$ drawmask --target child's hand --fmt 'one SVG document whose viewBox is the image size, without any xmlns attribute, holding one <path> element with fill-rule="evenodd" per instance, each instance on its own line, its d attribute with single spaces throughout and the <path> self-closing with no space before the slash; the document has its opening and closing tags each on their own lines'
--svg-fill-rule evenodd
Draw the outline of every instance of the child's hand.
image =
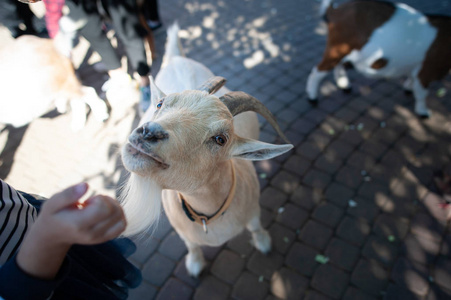
<svg viewBox="0 0 451 300">
<path fill-rule="evenodd" d="M 122 209 L 117 201 L 107 196 L 98 195 L 88 199 L 82 204 L 78 200 L 86 193 L 88 186 L 84 183 L 71 187 L 53 196 L 45 202 L 42 208 L 38 219 L 32 229 L 39 229 L 39 235 L 45 240 L 50 239 L 53 243 L 57 242 L 65 245 L 80 244 L 88 245 L 102 243 L 117 237 L 125 228 L 126 222 Z"/>
<path fill-rule="evenodd" d="M 86 193 L 88 186 L 85 182 L 65 190 L 53 196 L 43 204 L 40 214 L 25 238 L 17 256 L 17 263 L 24 271 L 35 277 L 46 279 L 54 278 L 62 264 L 67 252 L 73 244 L 80 244 L 89 245 L 102 243 L 117 237 L 126 227 L 125 217 L 121 207 L 117 201 L 107 196 L 95 196 L 88 199 L 83 203 L 78 202 L 80 198 Z"/>
</svg>

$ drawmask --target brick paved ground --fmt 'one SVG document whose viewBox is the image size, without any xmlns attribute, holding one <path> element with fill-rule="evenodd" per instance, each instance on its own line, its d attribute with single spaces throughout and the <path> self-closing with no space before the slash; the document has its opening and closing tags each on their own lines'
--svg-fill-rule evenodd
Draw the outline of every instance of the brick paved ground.
<svg viewBox="0 0 451 300">
<path fill-rule="evenodd" d="M 245 232 L 221 247 L 203 249 L 209 266 L 199 279 L 189 278 L 184 266 L 185 246 L 164 217 L 155 233 L 138 241 L 138 250 L 130 259 L 143 270 L 143 284 L 131 292 L 130 299 L 439 299 L 451 299 L 451 232 L 443 211 L 437 205 L 443 200 L 430 189 L 432 172 L 450 162 L 451 154 L 451 77 L 432 86 L 428 102 L 433 114 L 429 120 L 419 120 L 413 113 L 413 97 L 404 95 L 399 83 L 365 79 L 350 71 L 354 88 L 351 94 L 341 94 L 328 76 L 322 86 L 322 99 L 315 109 L 307 103 L 304 88 L 308 72 L 320 59 L 325 43 L 324 29 L 317 18 L 318 1 L 261 1 L 188 1 L 160 0 L 160 13 L 166 26 L 177 19 L 183 31 L 183 45 L 188 56 L 204 63 L 217 74 L 228 78 L 228 88 L 248 92 L 263 101 L 277 117 L 283 129 L 296 147 L 291 153 L 273 160 L 257 163 L 261 186 L 262 222 L 273 238 L 273 252 L 265 257 L 250 246 L 250 235 Z M 35 121 L 25 129 L 6 128 L 0 135 L 1 151 L 0 176 L 20 189 L 49 195 L 65 185 L 82 179 L 90 182 L 94 191 L 113 194 L 123 172 L 116 152 L 136 123 L 134 105 L 137 97 L 119 95 L 112 104 L 113 116 L 106 124 L 98 124 L 91 117 L 84 131 L 76 134 L 69 132 L 69 116 L 53 114 Z M 446 1 L 411 1 L 406 2 L 424 11 L 440 13 L 450 8 Z M 80 71 L 85 82 L 101 81 L 86 61 Z M 275 139 L 275 133 L 263 122 L 261 140 L 271 142 Z M 161 58 L 165 37 L 164 29 L 154 34 Z M 324 264 L 316 260 L 318 253 L 329 259 Z M 157 59 L 153 65 L 154 76 L 161 60 Z M 449 92 L 444 96 L 436 92 L 443 88 Z"/>
</svg>

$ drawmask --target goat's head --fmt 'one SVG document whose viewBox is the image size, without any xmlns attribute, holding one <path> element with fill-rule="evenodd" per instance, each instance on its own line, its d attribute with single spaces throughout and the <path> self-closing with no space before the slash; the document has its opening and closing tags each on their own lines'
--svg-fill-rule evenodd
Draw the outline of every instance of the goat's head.
<svg viewBox="0 0 451 300">
<path fill-rule="evenodd" d="M 153 114 L 146 113 L 147 118 L 129 135 L 129 142 L 123 147 L 122 154 L 125 167 L 131 172 L 146 177 L 151 177 L 163 188 L 167 188 L 187 191 L 198 189 L 215 169 L 215 165 L 233 158 L 239 158 L 251 160 L 259 160 L 272 158 L 291 149 L 293 145 L 274 145 L 240 137 L 234 133 L 233 116 L 242 112 L 252 110 L 262 114 L 276 129 L 283 136 L 272 115 L 258 100 L 242 92 L 235 92 L 229 93 L 219 98 L 212 94 L 221 88 L 225 84 L 225 79 L 218 77 L 214 77 L 197 90 L 164 95 L 152 81 L 152 105 L 154 109 Z"/>
<path fill-rule="evenodd" d="M 226 162 L 233 158 L 239 158 L 249 160 L 262 160 L 271 158 L 289 151 L 293 146 L 289 144 L 283 145 L 276 145 L 238 136 L 234 131 L 233 116 L 246 111 L 255 111 L 265 117 L 282 137 L 286 140 L 272 114 L 256 99 L 242 92 L 231 92 L 219 98 L 212 95 L 224 85 L 225 79 L 215 76 L 197 90 L 192 90 L 166 95 L 151 81 L 151 105 L 140 124 L 130 135 L 127 143 L 122 149 L 122 157 L 124 165 L 132 174 L 121 196 L 124 208 L 129 224 L 125 235 L 135 234 L 148 228 L 159 216 L 162 189 L 171 189 L 191 193 L 206 183 L 218 169 L 218 165 Z"/>
</svg>

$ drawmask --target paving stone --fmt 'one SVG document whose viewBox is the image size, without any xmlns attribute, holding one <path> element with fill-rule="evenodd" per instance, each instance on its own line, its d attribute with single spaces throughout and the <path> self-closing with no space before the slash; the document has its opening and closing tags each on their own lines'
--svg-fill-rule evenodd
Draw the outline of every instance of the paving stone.
<svg viewBox="0 0 451 300">
<path fill-rule="evenodd" d="M 409 227 L 409 223 L 406 218 L 394 217 L 388 214 L 382 214 L 377 217 L 373 230 L 375 233 L 383 238 L 389 238 L 391 235 L 398 242 L 403 239 L 404 239 L 408 231 Z"/>
<path fill-rule="evenodd" d="M 381 295 L 381 292 L 385 291 L 388 284 L 389 276 L 388 272 L 380 265 L 378 263 L 362 259 L 358 263 L 353 272 L 351 278 L 351 282 L 356 286 L 366 292 L 377 297 Z"/>
<path fill-rule="evenodd" d="M 148 235 L 144 235 L 144 237 L 140 239 L 133 239 L 137 247 L 136 251 L 128 258 L 132 261 L 135 262 L 138 266 L 142 266 L 154 252 L 155 252 L 159 245 L 159 241 Z"/>
<path fill-rule="evenodd" d="M 263 228 L 268 228 L 273 221 L 274 217 L 275 217 L 275 213 L 264 208 L 261 208 L 260 211 L 260 218 L 261 224 Z"/>
<path fill-rule="evenodd" d="M 254 162 L 254 165 L 259 176 L 260 177 L 264 176 L 267 178 L 272 178 L 276 173 L 280 171 L 281 167 L 280 163 L 274 160 L 264 160 L 260 161 Z M 266 175 L 261 175 L 264 174 Z"/>
<path fill-rule="evenodd" d="M 361 170 L 369 170 L 374 166 L 375 162 L 375 160 L 370 156 L 365 153 L 358 151 L 354 151 L 349 157 L 347 161 L 347 164 Z"/>
<path fill-rule="evenodd" d="M 254 249 L 253 245 L 252 244 L 252 237 L 249 231 L 246 230 L 234 238 L 227 242 L 227 247 L 233 251 L 240 255 L 244 258 L 250 255 Z"/>
<path fill-rule="evenodd" d="M 348 287 L 342 299 L 345 300 L 356 300 L 354 299 L 363 300 L 376 300 L 377 298 L 370 295 L 361 290 L 356 288 L 352 286 L 348 286 Z"/>
<path fill-rule="evenodd" d="M 284 260 L 283 256 L 273 251 L 266 255 L 258 251 L 254 251 L 254 252 L 247 263 L 247 269 L 253 273 L 258 276 L 264 276 L 265 279 L 270 280 L 274 272 L 280 268 L 283 264 Z"/>
<path fill-rule="evenodd" d="M 186 257 L 185 258 L 178 262 L 178 263 L 173 273 L 174 276 L 178 279 L 186 284 L 191 287 L 196 288 L 200 283 L 201 282 L 199 278 L 191 277 L 193 276 L 189 275 L 185 265 Z M 206 270 L 202 271 L 205 272 L 205 271 Z"/>
<path fill-rule="evenodd" d="M 309 283 L 308 279 L 287 268 L 283 268 L 279 271 L 275 272 L 272 276 L 270 284 L 271 292 L 277 297 L 281 299 L 302 299 L 303 296 L 307 288 Z"/>
<path fill-rule="evenodd" d="M 176 279 L 172 278 L 170 278 L 164 285 L 159 292 L 156 298 L 156 300 L 174 299 L 181 300 L 187 299 L 187 300 L 191 299 L 193 293 L 193 289 L 180 281 Z"/>
<path fill-rule="evenodd" d="M 422 209 L 424 205 L 424 212 L 431 215 L 440 225 L 445 226 L 446 226 L 447 222 L 446 210 L 441 207 L 440 204 L 443 203 L 443 198 L 436 194 L 431 192 L 428 192 L 421 202 L 423 204 Z"/>
<path fill-rule="evenodd" d="M 451 278 L 451 261 L 449 258 L 441 256 L 437 261 L 433 273 L 433 277 L 435 282 L 439 285 L 447 289 L 451 290 L 450 286 Z"/>
<path fill-rule="evenodd" d="M 231 288 L 228 285 L 217 279 L 213 276 L 210 275 L 202 279 L 202 282 L 199 287 L 195 291 L 193 299 L 196 300 L 219 299 L 218 300 L 224 299 L 228 299 Z"/>
<path fill-rule="evenodd" d="M 271 185 L 286 193 L 290 194 L 293 193 L 298 186 L 299 184 L 299 178 L 291 173 L 285 171 L 281 171 L 276 175 L 274 177 L 271 181 Z"/>
<path fill-rule="evenodd" d="M 364 181 L 360 186 L 358 190 L 358 195 L 364 197 L 368 199 L 374 199 L 375 195 L 382 194 L 388 194 L 390 189 L 386 186 L 375 181 L 371 181 L 371 180 L 368 182 L 364 180 L 369 177 L 365 176 L 362 176 L 362 177 Z"/>
<path fill-rule="evenodd" d="M 431 264 L 435 261 L 435 258 L 438 254 L 440 250 L 440 243 L 414 234 L 408 234 L 404 240 L 402 245 L 401 252 L 404 256 L 410 260 L 426 265 Z"/>
<path fill-rule="evenodd" d="M 355 168 L 348 165 L 345 165 L 339 170 L 335 177 L 335 180 L 340 183 L 348 187 L 349 188 L 354 189 L 356 188 L 362 183 L 363 179 L 361 175 L 361 170 Z"/>
<path fill-rule="evenodd" d="M 339 159 L 335 153 L 329 150 L 326 150 L 321 156 L 320 155 L 316 161 L 315 160 L 314 166 L 320 170 L 325 172 L 329 174 L 333 174 L 334 173 L 340 168 L 344 161 L 341 159 Z"/>
<path fill-rule="evenodd" d="M 280 222 L 280 223 L 289 228 L 296 230 L 301 228 L 303 224 L 307 221 L 308 217 L 308 212 L 297 206 L 290 203 L 288 203 L 284 206 L 283 207 L 283 211 L 278 213 L 276 219 L 276 221 Z"/>
<path fill-rule="evenodd" d="M 396 263 L 392 271 L 391 277 L 395 282 L 397 284 L 402 286 L 412 292 L 421 296 L 426 296 L 429 288 L 428 275 L 429 277 L 427 268 L 423 265 L 413 262 L 408 261 L 404 258 L 399 258 Z"/>
<path fill-rule="evenodd" d="M 307 172 L 303 178 L 302 182 L 306 185 L 310 186 L 313 188 L 324 189 L 328 185 L 331 180 L 331 176 L 328 174 L 319 170 L 311 168 L 308 172 Z"/>
<path fill-rule="evenodd" d="M 135 299 L 137 300 L 142 299 L 154 299 L 158 291 L 155 287 L 145 282 L 143 282 L 137 287 L 129 290 L 128 298 L 126 298 L 131 300 Z"/>
<path fill-rule="evenodd" d="M 203 252 L 204 256 L 206 260 L 210 261 L 214 260 L 223 248 L 222 246 L 217 247 L 213 247 L 203 246 L 201 248 Z"/>
<path fill-rule="evenodd" d="M 363 142 L 363 139 L 359 131 L 355 130 L 348 130 L 350 131 L 346 131 L 340 134 L 339 139 L 353 146 L 356 146 Z"/>
<path fill-rule="evenodd" d="M 178 235 L 175 231 L 172 231 L 162 242 L 158 250 L 160 253 L 174 261 L 180 260 L 187 252 L 187 250 L 185 244 Z"/>
<path fill-rule="evenodd" d="M 310 161 L 298 155 L 293 155 L 284 163 L 283 167 L 284 169 L 293 173 L 299 176 L 303 176 L 311 165 Z"/>
<path fill-rule="evenodd" d="M 300 185 L 294 192 L 290 197 L 290 201 L 304 208 L 308 211 L 312 210 L 321 200 L 324 197 L 322 191 L 319 189 L 313 189 L 313 188 L 302 185 Z"/>
<path fill-rule="evenodd" d="M 225 249 L 220 252 L 218 256 L 214 261 L 211 268 L 211 273 L 220 279 L 226 282 L 231 284 L 235 283 L 245 265 L 245 260 L 241 256 L 236 253 L 226 249 Z"/>
<path fill-rule="evenodd" d="M 447 299 L 451 299 L 451 289 L 447 289 L 437 285 L 433 284 L 431 284 L 431 288 L 426 299 L 427 300 L 436 300 Z"/>
<path fill-rule="evenodd" d="M 351 271 L 355 265 L 359 257 L 360 252 L 359 248 L 356 247 L 340 239 L 336 238 L 332 238 L 325 252 L 325 256 L 329 257 L 331 263 L 347 271 Z"/>
<path fill-rule="evenodd" d="M 365 153 L 366 153 L 376 160 L 380 158 L 386 152 L 388 148 L 387 145 L 380 143 L 373 142 L 372 140 L 367 140 L 361 144 L 359 150 L 360 150 Z"/>
<path fill-rule="evenodd" d="M 152 284 L 156 286 L 162 286 L 166 280 L 171 274 L 175 267 L 175 263 L 171 260 L 159 253 L 155 253 L 145 265 L 142 269 L 142 277 L 146 280 Z"/>
<path fill-rule="evenodd" d="M 339 139 L 337 139 L 330 143 L 330 144 L 327 149 L 327 150 L 332 152 L 344 163 L 354 150 L 354 146 L 347 143 Z"/>
<path fill-rule="evenodd" d="M 359 112 L 357 112 L 347 107 L 343 107 L 336 111 L 334 115 L 338 118 L 339 118 L 348 123 L 352 123 L 359 115 Z"/>
<path fill-rule="evenodd" d="M 391 283 L 390 283 L 384 296 L 384 300 L 388 300 L 409 299 L 420 299 L 423 298 L 402 286 L 404 285 L 399 285 Z"/>
<path fill-rule="evenodd" d="M 306 224 L 302 229 L 300 233 L 299 238 L 307 244 L 317 249 L 322 250 L 325 248 L 329 240 L 333 233 L 331 229 L 313 220 L 309 220 Z"/>
<path fill-rule="evenodd" d="M 315 159 L 321 154 L 321 150 L 316 143 L 308 140 L 304 142 L 296 149 L 296 153 L 310 160 L 314 160 Z"/>
<path fill-rule="evenodd" d="M 158 240 L 162 240 L 168 233 L 172 231 L 172 228 L 165 214 L 162 214 L 158 223 L 158 225 L 152 233 L 152 237 Z"/>
<path fill-rule="evenodd" d="M 415 234 L 431 240 L 439 242 L 441 239 L 444 232 L 444 227 L 436 220 L 430 216 L 426 214 L 422 213 L 417 213 L 411 222 L 411 232 Z"/>
<path fill-rule="evenodd" d="M 321 293 L 315 290 L 309 290 L 306 292 L 306 296 L 302 299 L 307 300 L 329 300 L 333 298 L 328 297 Z"/>
<path fill-rule="evenodd" d="M 290 267 L 294 269 L 301 274 L 310 277 L 313 275 L 314 271 L 318 264 L 315 260 L 315 257 L 318 253 L 318 251 L 301 243 L 297 242 L 293 244 L 285 258 L 285 264 Z"/>
<path fill-rule="evenodd" d="M 378 215 L 380 211 L 379 207 L 374 203 L 374 200 L 369 200 L 361 197 L 357 197 L 353 199 L 351 199 L 355 201 L 357 205 L 353 206 L 349 204 L 346 213 L 357 218 L 361 218 L 365 220 L 370 223 L 372 223 Z"/>
<path fill-rule="evenodd" d="M 273 211 L 276 211 L 287 201 L 288 197 L 286 194 L 279 190 L 273 187 L 268 187 L 263 190 L 263 191 L 260 197 L 260 203 L 262 206 L 267 208 Z"/>
<path fill-rule="evenodd" d="M 353 244 L 358 246 L 362 245 L 365 241 L 371 229 L 368 223 L 362 219 L 358 219 L 345 216 L 339 226 L 337 230 L 337 236 Z"/>
<path fill-rule="evenodd" d="M 264 299 L 267 294 L 269 290 L 269 284 L 265 281 L 260 281 L 258 276 L 252 274 L 246 271 L 241 274 L 236 283 L 233 287 L 232 293 L 232 297 L 235 299 L 251 300 Z"/>
<path fill-rule="evenodd" d="M 290 246 L 294 241 L 296 238 L 296 234 L 291 230 L 277 223 L 274 223 L 268 230 L 272 240 L 273 249 L 281 253 L 281 254 L 285 254 L 288 250 Z"/>
<path fill-rule="evenodd" d="M 331 227 L 335 227 L 340 221 L 344 213 L 343 209 L 342 209 L 337 206 L 327 202 L 321 202 L 315 209 L 312 214 L 312 216 L 314 219 L 319 221 Z"/>
<path fill-rule="evenodd" d="M 363 256 L 369 259 L 373 259 L 377 261 L 383 265 L 388 268 L 393 265 L 398 254 L 398 248 L 396 244 L 390 243 L 387 239 L 375 236 L 370 236 L 366 242 L 363 248 L 362 253 Z"/>
<path fill-rule="evenodd" d="M 349 274 L 329 264 L 319 265 L 311 281 L 312 287 L 333 298 L 334 299 L 339 299 L 344 293 L 348 284 L 350 278 Z"/>
<path fill-rule="evenodd" d="M 301 118 L 299 119 L 293 123 L 292 128 L 297 131 L 303 134 L 309 133 L 312 129 L 316 127 L 316 124 L 304 118 Z"/>
<path fill-rule="evenodd" d="M 341 207 L 345 207 L 347 206 L 349 201 L 354 194 L 354 191 L 346 186 L 336 182 L 332 182 L 328 187 L 326 191 L 325 195 L 328 201 L 330 201 Z"/>
</svg>

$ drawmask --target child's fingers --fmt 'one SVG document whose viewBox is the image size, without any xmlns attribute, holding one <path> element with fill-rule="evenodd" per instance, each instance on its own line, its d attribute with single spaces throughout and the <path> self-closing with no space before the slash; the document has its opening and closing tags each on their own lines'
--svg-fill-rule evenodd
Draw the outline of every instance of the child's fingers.
<svg viewBox="0 0 451 300">
<path fill-rule="evenodd" d="M 122 221 L 123 224 L 126 224 L 125 216 L 122 210 L 118 208 L 114 208 L 114 211 L 108 218 L 101 222 L 96 223 L 93 227 L 87 229 L 92 236 L 98 238 L 100 238 L 105 235 L 106 232 L 117 223 L 121 221 Z"/>
<path fill-rule="evenodd" d="M 68 206 L 75 203 L 87 192 L 88 188 L 88 183 L 80 183 L 70 187 L 52 196 L 44 205 L 44 207 L 46 206 L 53 211 L 57 211 L 67 207 Z"/>
<path fill-rule="evenodd" d="M 126 223 L 125 220 L 121 220 L 112 226 L 107 230 L 103 236 L 105 242 L 106 241 L 113 239 L 117 237 L 124 231 L 126 227 Z"/>
<path fill-rule="evenodd" d="M 116 205 L 115 200 L 109 197 L 105 196 L 96 196 L 91 198 L 86 201 L 86 204 L 82 210 L 80 210 L 77 219 L 77 221 L 83 228 L 88 229 L 93 227 L 97 224 L 101 223 L 109 219 L 115 215 L 122 213 L 121 209 Z"/>
</svg>

